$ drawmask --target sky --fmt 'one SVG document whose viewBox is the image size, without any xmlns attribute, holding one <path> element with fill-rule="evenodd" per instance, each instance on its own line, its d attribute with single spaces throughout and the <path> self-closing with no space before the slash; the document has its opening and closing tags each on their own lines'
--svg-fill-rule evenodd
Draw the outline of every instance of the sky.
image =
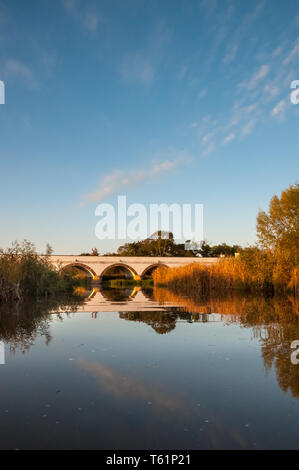
<svg viewBox="0 0 299 470">
<path fill-rule="evenodd" d="M 99 203 L 116 204 L 118 195 L 126 195 L 129 203 L 204 204 L 204 239 L 213 244 L 224 242 L 246 246 L 256 241 L 256 216 L 259 209 L 267 210 L 270 198 L 298 180 L 299 142 L 298 136 L 299 106 L 290 103 L 291 82 L 299 79 L 299 0 L 187 0 L 0 0 L 0 78 L 5 84 L 5 104 L 0 106 L 0 224 L 0 247 L 6 248 L 14 240 L 30 239 L 41 253 L 49 241 L 56 254 L 80 254 L 96 246 L 101 254 L 116 249 L 123 241 L 97 240 L 95 233 L 96 222 L 95 209 Z"/>
</svg>

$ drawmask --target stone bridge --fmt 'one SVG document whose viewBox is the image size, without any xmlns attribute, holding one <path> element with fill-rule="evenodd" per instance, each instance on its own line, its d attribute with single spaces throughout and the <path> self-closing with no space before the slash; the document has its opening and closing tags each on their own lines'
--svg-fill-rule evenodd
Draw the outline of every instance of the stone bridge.
<svg viewBox="0 0 299 470">
<path fill-rule="evenodd" d="M 197 263 L 207 265 L 211 265 L 217 262 L 219 258 L 180 257 L 128 257 L 106 256 L 84 256 L 62 255 L 52 255 L 50 258 L 53 265 L 58 269 L 64 269 L 74 267 L 84 271 L 95 281 L 99 281 L 107 273 L 110 268 L 121 267 L 130 273 L 135 280 L 140 280 L 150 273 L 156 268 L 160 266 L 173 267 L 178 267 L 190 264 L 191 263 Z"/>
</svg>

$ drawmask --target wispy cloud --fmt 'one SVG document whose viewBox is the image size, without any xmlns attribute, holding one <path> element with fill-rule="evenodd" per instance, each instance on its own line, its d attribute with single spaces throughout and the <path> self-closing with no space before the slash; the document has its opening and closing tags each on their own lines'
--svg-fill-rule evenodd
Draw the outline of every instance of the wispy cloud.
<svg viewBox="0 0 299 470">
<path fill-rule="evenodd" d="M 243 18 L 239 23 L 239 25 L 231 36 L 231 38 L 228 43 L 222 62 L 226 65 L 231 64 L 235 59 L 239 51 L 241 42 L 244 37 L 247 37 L 249 29 L 252 27 L 261 14 L 265 6 L 265 1 L 261 1 L 256 8 L 250 10 Z M 229 19 L 231 16 L 231 9 L 229 12 Z"/>
<path fill-rule="evenodd" d="M 205 97 L 207 95 L 208 91 L 207 89 L 203 89 L 199 92 L 198 97 L 200 99 L 201 99 Z"/>
<path fill-rule="evenodd" d="M 212 153 L 215 149 L 215 145 L 213 143 L 209 143 L 203 150 L 201 153 L 201 156 L 205 158 L 206 157 Z"/>
<path fill-rule="evenodd" d="M 239 45 L 235 43 L 236 44 L 232 44 L 228 49 L 225 56 L 224 55 L 223 62 L 225 64 L 230 64 L 235 58 L 239 49 Z"/>
<path fill-rule="evenodd" d="M 251 119 L 243 128 L 241 132 L 241 137 L 245 137 L 252 133 L 253 130 L 256 123 L 256 119 Z"/>
<path fill-rule="evenodd" d="M 213 137 L 214 136 L 214 132 L 209 132 L 211 133 L 206 134 L 203 136 L 201 141 L 204 145 L 210 142 L 210 141 Z"/>
<path fill-rule="evenodd" d="M 295 42 L 291 50 L 285 59 L 284 58 L 283 64 L 286 65 L 290 63 L 296 59 L 299 55 L 299 37 L 298 37 Z"/>
<path fill-rule="evenodd" d="M 139 48 L 124 55 L 119 68 L 122 77 L 127 81 L 135 81 L 145 85 L 150 85 L 153 81 L 166 56 L 167 51 L 171 41 L 171 31 L 163 24 L 159 24 L 148 37 L 145 44 Z"/>
<path fill-rule="evenodd" d="M 70 14 L 74 14 L 77 10 L 79 6 L 80 0 L 62 0 L 62 3 L 66 11 Z"/>
<path fill-rule="evenodd" d="M 32 68 L 25 64 L 19 60 L 10 58 L 6 60 L 3 67 L 4 77 L 8 80 L 12 79 L 16 79 L 24 83 L 31 88 L 38 88 L 38 82 L 32 69 Z"/>
<path fill-rule="evenodd" d="M 86 7 L 86 3 L 79 0 L 61 0 L 64 8 L 67 14 L 71 16 L 80 23 L 83 28 L 91 33 L 96 31 L 98 27 L 100 21 L 100 17 L 96 9 L 89 6 Z"/>
<path fill-rule="evenodd" d="M 129 80 L 133 80 L 137 81 L 142 84 L 146 85 L 150 85 L 152 82 L 154 77 L 155 71 L 153 63 L 148 59 L 141 54 L 137 53 L 135 54 L 128 54 L 123 60 L 121 67 L 121 73 L 124 79 Z"/>
<path fill-rule="evenodd" d="M 91 32 L 93 32 L 97 30 L 99 22 L 99 18 L 96 12 L 91 10 L 86 12 L 83 20 L 84 22 L 85 27 Z"/>
<path fill-rule="evenodd" d="M 234 140 L 236 136 L 235 133 L 230 133 L 229 135 L 225 137 L 222 143 L 224 144 L 222 145 L 226 145 L 228 144 Z"/>
<path fill-rule="evenodd" d="M 272 97 L 276 97 L 280 93 L 279 89 L 277 85 L 271 83 L 267 83 L 264 88 L 264 92 Z"/>
<path fill-rule="evenodd" d="M 247 85 L 248 90 L 253 90 L 259 83 L 262 80 L 267 76 L 270 70 L 270 65 L 266 64 L 263 64 L 254 74 L 250 80 L 249 81 Z"/>
<path fill-rule="evenodd" d="M 286 108 L 286 99 L 282 100 L 272 109 L 271 114 L 272 117 L 275 117 L 281 120 L 283 119 L 285 114 Z"/>
<path fill-rule="evenodd" d="M 219 87 L 218 93 L 226 99 L 226 110 L 220 106 L 213 109 L 213 119 L 201 118 L 200 113 L 197 121 L 193 121 L 191 125 L 195 137 L 201 148 L 201 155 L 206 156 L 214 152 L 223 145 L 227 145 L 238 139 L 242 140 L 252 134 L 260 125 L 264 125 L 272 119 L 276 120 L 277 124 L 283 121 L 288 113 L 297 111 L 290 104 L 287 94 L 290 89 L 290 82 L 297 78 L 295 65 L 299 64 L 299 37 L 294 36 L 295 32 L 294 19 L 290 19 L 290 30 L 292 34 L 287 35 L 283 32 L 274 38 L 273 44 L 269 41 L 260 48 L 258 54 L 252 57 L 253 61 L 242 67 L 239 62 L 235 67 L 232 63 L 242 45 L 242 41 L 250 42 L 247 52 L 248 57 L 250 61 L 250 53 L 254 54 L 253 46 L 251 51 L 250 46 L 256 44 L 259 39 L 258 33 L 244 36 L 244 31 L 251 32 L 253 24 L 259 17 L 266 3 L 264 1 L 255 11 L 246 15 L 240 23 L 243 28 L 238 28 L 224 44 L 224 50 L 220 64 L 220 69 L 225 81 L 226 77 L 235 85 L 225 89 L 225 95 Z M 208 49 L 209 54 L 212 47 Z"/>
<path fill-rule="evenodd" d="M 178 152 L 178 153 L 174 159 L 169 159 L 159 162 L 153 162 L 149 168 L 136 171 L 130 171 L 118 169 L 102 177 L 97 188 L 85 195 L 80 203 L 80 207 L 90 203 L 99 202 L 116 193 L 117 192 L 134 187 L 143 183 L 153 183 L 159 177 L 172 171 L 185 161 L 191 160 L 186 151 Z"/>
</svg>

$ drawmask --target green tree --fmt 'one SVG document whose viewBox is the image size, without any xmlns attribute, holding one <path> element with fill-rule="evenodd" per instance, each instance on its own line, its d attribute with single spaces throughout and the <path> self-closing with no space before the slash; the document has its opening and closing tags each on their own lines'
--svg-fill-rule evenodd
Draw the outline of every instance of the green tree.
<svg viewBox="0 0 299 470">
<path fill-rule="evenodd" d="M 287 286 L 296 292 L 298 287 L 299 267 L 299 184 L 289 186 L 286 190 L 282 191 L 280 198 L 276 195 L 271 199 L 268 213 L 260 211 L 257 218 L 257 234 L 261 248 L 267 249 L 274 261 L 273 274 L 273 283 L 277 286 Z"/>
<path fill-rule="evenodd" d="M 222 244 L 211 247 L 211 251 L 210 256 L 214 257 L 218 257 L 222 255 L 227 256 L 233 256 L 242 249 L 241 248 L 239 245 L 236 245 L 230 246 L 225 243 L 222 243 Z"/>
<path fill-rule="evenodd" d="M 271 199 L 268 214 L 264 211 L 259 211 L 257 218 L 257 234 L 260 245 L 264 248 L 272 250 L 281 249 L 288 251 L 291 251 L 298 254 L 299 242 L 299 184 L 294 184 L 282 192 L 280 198 L 276 195 Z"/>
<path fill-rule="evenodd" d="M 211 255 L 211 247 L 206 241 L 202 241 L 201 246 L 199 252 L 199 254 L 203 257 L 210 257 Z"/>
<path fill-rule="evenodd" d="M 218 244 L 220 245 L 211 246 L 205 241 L 203 241 L 198 252 L 202 257 L 220 257 L 221 255 L 228 256 L 233 256 L 238 252 L 242 249 L 239 245 L 235 245 L 231 246 L 226 244 L 227 243 Z"/>
</svg>

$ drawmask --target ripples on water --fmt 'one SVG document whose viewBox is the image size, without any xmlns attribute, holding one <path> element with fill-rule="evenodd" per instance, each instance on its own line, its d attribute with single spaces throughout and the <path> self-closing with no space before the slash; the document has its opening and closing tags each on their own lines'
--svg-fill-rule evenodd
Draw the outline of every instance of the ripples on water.
<svg viewBox="0 0 299 470">
<path fill-rule="evenodd" d="M 166 290 L 133 288 L 120 290 L 110 289 L 101 292 L 97 289 L 81 292 L 82 302 L 76 303 L 31 304 L 0 310 L 0 363 L 0 422 L 0 449 L 222 449 L 299 448 L 298 420 L 299 416 L 299 365 L 292 365 L 290 358 L 292 341 L 299 340 L 299 311 L 297 302 L 291 298 L 270 299 L 241 297 L 203 300 L 182 298 Z"/>
</svg>

